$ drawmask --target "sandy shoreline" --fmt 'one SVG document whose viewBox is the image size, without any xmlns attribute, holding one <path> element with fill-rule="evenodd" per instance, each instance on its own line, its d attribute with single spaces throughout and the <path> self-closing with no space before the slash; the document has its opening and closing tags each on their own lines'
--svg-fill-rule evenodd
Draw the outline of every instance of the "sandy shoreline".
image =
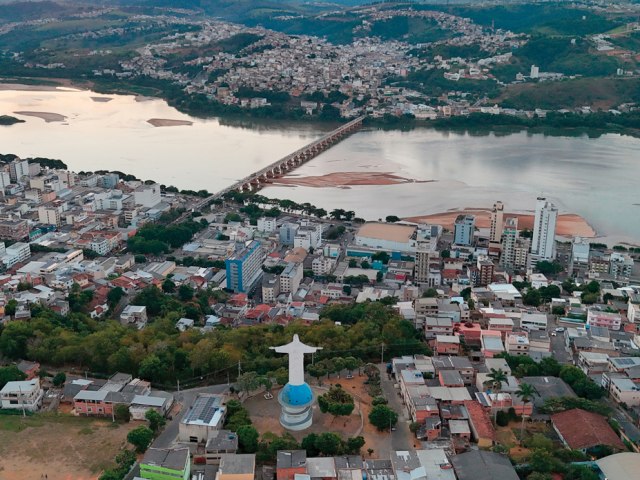
<svg viewBox="0 0 640 480">
<path fill-rule="evenodd" d="M 16 111 L 12 113 L 19 115 L 35 117 L 43 119 L 46 123 L 57 122 L 63 122 L 68 118 L 65 116 L 57 113 L 47 112 L 20 111 Z"/>
<path fill-rule="evenodd" d="M 167 119 L 153 118 L 146 121 L 155 127 L 162 127 L 183 126 L 189 126 L 193 125 L 193 121 Z"/>
<path fill-rule="evenodd" d="M 457 216 L 463 214 L 471 214 L 476 216 L 476 227 L 481 228 L 490 228 L 490 209 L 472 208 L 466 209 L 458 210 L 435 214 L 420 216 L 409 217 L 404 219 L 405 220 L 418 223 L 422 222 L 439 224 L 448 229 L 453 229 L 454 223 Z M 560 236 L 570 237 L 577 236 L 588 238 L 595 238 L 598 234 L 585 219 L 579 215 L 575 214 L 559 214 L 556 229 L 556 234 Z M 518 218 L 518 226 L 520 230 L 525 229 L 533 230 L 534 214 L 518 213 L 505 213 L 504 218 L 514 217 Z"/>
<path fill-rule="evenodd" d="M 289 176 L 282 178 L 274 179 L 273 185 L 296 186 L 300 186 L 316 188 L 323 188 L 332 187 L 343 188 L 351 186 L 384 185 L 393 185 L 409 183 L 427 183 L 432 181 L 423 181 L 415 180 L 399 176 L 389 172 L 337 172 L 318 176 L 311 176 L 301 177 Z"/>
</svg>

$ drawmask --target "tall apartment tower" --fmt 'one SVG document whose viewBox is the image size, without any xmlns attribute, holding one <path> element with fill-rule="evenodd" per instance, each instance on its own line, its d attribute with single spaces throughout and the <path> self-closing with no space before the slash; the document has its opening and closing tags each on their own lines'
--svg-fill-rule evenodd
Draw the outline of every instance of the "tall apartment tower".
<svg viewBox="0 0 640 480">
<path fill-rule="evenodd" d="M 472 215 L 459 215 L 454 224 L 454 242 L 456 245 L 469 246 L 473 243 L 475 227 L 475 217 Z"/>
<path fill-rule="evenodd" d="M 494 205 L 491 213 L 490 234 L 490 242 L 495 243 L 500 243 L 502 237 L 504 222 L 504 206 L 501 201 L 497 201 Z"/>
<path fill-rule="evenodd" d="M 543 197 L 538 197 L 536 205 L 534 227 L 531 248 L 531 254 L 540 260 L 552 260 L 555 255 L 555 235 L 558 210 L 553 204 Z"/>
<path fill-rule="evenodd" d="M 504 224 L 504 227 L 502 235 L 502 253 L 500 259 L 500 266 L 507 269 L 513 269 L 515 266 L 515 254 L 518 237 L 518 218 L 508 218 Z"/>
</svg>

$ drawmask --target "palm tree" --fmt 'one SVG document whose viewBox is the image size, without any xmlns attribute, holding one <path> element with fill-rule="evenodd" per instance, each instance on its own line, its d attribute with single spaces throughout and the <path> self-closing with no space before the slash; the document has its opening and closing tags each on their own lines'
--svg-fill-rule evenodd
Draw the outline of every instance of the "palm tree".
<svg viewBox="0 0 640 480">
<path fill-rule="evenodd" d="M 491 386 L 492 390 L 496 392 L 500 391 L 502 387 L 502 383 L 507 381 L 507 373 L 501 369 L 497 369 L 491 368 L 491 369 L 487 376 L 487 380 L 484 383 L 485 386 Z"/>
<path fill-rule="evenodd" d="M 522 415 L 521 414 L 522 420 L 521 427 L 520 444 L 522 445 L 523 438 L 524 432 L 524 422 L 525 418 L 524 411 L 524 407 L 532 401 L 533 397 L 539 395 L 538 391 L 532 384 L 522 383 L 516 391 L 515 394 L 517 396 L 521 399 L 524 405 Z"/>
<path fill-rule="evenodd" d="M 487 376 L 487 380 L 482 384 L 491 387 L 493 393 L 499 393 L 502 388 L 502 383 L 507 381 L 507 373 L 501 369 L 497 369 L 491 368 Z M 491 408 L 494 415 L 494 423 L 497 418 L 497 410 L 494 410 L 492 401 L 492 406 Z"/>
</svg>

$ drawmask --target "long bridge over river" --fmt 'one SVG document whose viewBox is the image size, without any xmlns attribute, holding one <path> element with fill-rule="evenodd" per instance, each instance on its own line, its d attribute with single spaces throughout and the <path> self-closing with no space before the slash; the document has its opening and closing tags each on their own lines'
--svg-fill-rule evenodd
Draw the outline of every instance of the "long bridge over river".
<svg viewBox="0 0 640 480">
<path fill-rule="evenodd" d="M 361 116 L 339 127 L 307 145 L 238 181 L 232 185 L 204 199 L 191 208 L 197 210 L 233 191 L 240 192 L 250 192 L 258 190 L 275 179 L 282 176 L 314 158 L 356 131 L 362 126 L 365 116 Z M 189 211 L 184 214 L 172 223 L 179 223 L 188 217 Z"/>
</svg>

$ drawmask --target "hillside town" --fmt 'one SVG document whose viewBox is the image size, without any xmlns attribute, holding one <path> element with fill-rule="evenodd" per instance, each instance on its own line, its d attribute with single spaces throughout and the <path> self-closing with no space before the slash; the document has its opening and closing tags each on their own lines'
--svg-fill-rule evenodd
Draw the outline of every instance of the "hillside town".
<svg viewBox="0 0 640 480">
<path fill-rule="evenodd" d="M 337 110 L 338 118 L 352 118 L 365 114 L 373 118 L 409 116 L 418 120 L 430 120 L 474 113 L 502 114 L 523 118 L 544 118 L 548 110 L 589 114 L 597 110 L 592 104 L 578 105 L 574 109 L 541 107 L 525 108 L 500 105 L 494 94 L 507 85 L 552 82 L 589 76 L 568 71 L 547 71 L 533 63 L 512 67 L 518 51 L 532 40 L 529 35 L 475 24 L 471 19 L 437 11 L 371 6 L 349 12 L 358 23 L 348 35 L 353 36 L 351 42 L 333 42 L 323 36 L 286 34 L 260 26 L 249 26 L 218 20 L 186 18 L 181 10 L 160 16 L 133 15 L 124 26 L 112 26 L 61 36 L 60 43 L 97 42 L 116 36 L 141 36 L 164 29 L 174 32 L 134 50 L 129 55 L 117 57 L 114 49 L 91 49 L 75 55 L 91 63 L 93 57 L 109 58 L 108 66 L 92 69 L 90 75 L 97 80 L 145 81 L 151 79 L 179 87 L 183 95 L 190 97 L 201 95 L 221 108 L 231 107 L 249 110 L 273 108 L 297 115 L 318 115 L 329 106 Z M 622 78 L 637 77 L 637 51 L 618 47 L 607 34 L 598 34 L 569 42 L 581 51 L 593 50 L 601 62 L 628 66 L 611 70 L 610 75 Z M 420 41 L 410 38 L 384 38 L 372 30 L 376 25 L 392 24 L 399 19 L 423 22 L 439 34 L 431 41 Z M 8 58 L 28 69 L 50 70 L 64 76 L 74 75 L 75 68 L 62 61 L 46 63 L 29 59 L 21 51 L 7 51 Z M 56 18 L 36 21 L 16 22 L 1 26 L 4 32 L 56 22 Z M 636 103 L 624 101 L 610 107 L 617 113 L 635 111 Z M 115 10 L 106 9 L 93 13 L 92 18 L 111 15 Z M 634 32 L 640 28 L 637 23 L 628 23 L 627 32 Z M 323 16 L 342 18 L 343 12 L 329 12 Z"/>
<path fill-rule="evenodd" d="M 324 211 L 315 207 L 236 191 L 206 203 L 200 196 L 114 172 L 78 173 L 15 157 L 0 172 L 4 193 L 0 226 L 2 245 L 2 331 L 0 341 L 9 375 L 0 392 L 3 411 L 11 410 L 20 415 L 59 411 L 77 416 L 155 425 L 156 440 L 143 442 L 136 468 L 140 478 L 225 478 L 334 478 L 375 476 L 457 480 L 478 479 L 477 465 L 483 464 L 483 478 L 516 478 L 528 468 L 520 460 L 551 455 L 537 444 L 546 439 L 579 459 L 596 459 L 592 466 L 610 479 L 625 478 L 621 465 L 637 463 L 640 447 L 640 274 L 637 249 L 557 236 L 558 208 L 546 198 L 531 199 L 535 214 L 532 230 L 522 229 L 500 200 L 493 205 L 489 229 L 479 227 L 473 214 L 459 214 L 452 226 L 408 223 L 396 217 L 366 223 L 345 210 Z M 215 377 L 201 376 L 187 387 L 162 381 L 144 360 L 137 372 L 101 371 L 99 375 L 44 363 L 32 357 L 36 343 L 20 350 L 20 326 L 42 321 L 44 310 L 54 322 L 81 314 L 98 323 L 118 322 L 123 329 L 143 335 L 161 324 L 175 335 L 216 336 L 221 333 L 262 327 L 311 329 L 324 325 L 339 329 L 354 324 L 349 312 L 380 307 L 380 315 L 410 329 L 419 342 L 401 346 L 396 338 L 383 336 L 381 344 L 349 357 L 329 351 L 305 368 L 318 384 L 302 403 L 318 425 L 339 436 L 342 429 L 312 403 L 315 395 L 329 395 L 321 380 L 339 391 L 347 387 L 358 393 L 358 408 L 345 415 L 343 447 L 328 448 L 321 440 L 296 437 L 264 437 L 282 404 L 281 427 L 299 433 L 287 420 L 301 414 L 292 392 L 292 368 L 266 374 L 243 370 L 242 361 L 222 369 Z M 245 435 L 247 429 L 263 435 L 262 443 L 248 444 Z M 158 305 L 164 298 L 177 298 L 178 304 Z M 362 423 L 352 431 L 350 416 Z M 28 352 L 21 358 L 12 358 L 12 352 Z M 567 470 L 580 468 L 565 459 Z M 324 347 L 321 339 L 308 352 Z"/>
</svg>

